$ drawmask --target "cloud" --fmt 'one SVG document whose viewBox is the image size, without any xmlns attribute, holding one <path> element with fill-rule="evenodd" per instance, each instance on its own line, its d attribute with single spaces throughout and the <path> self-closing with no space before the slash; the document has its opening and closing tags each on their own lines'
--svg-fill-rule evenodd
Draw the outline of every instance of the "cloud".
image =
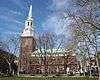
<svg viewBox="0 0 100 80">
<path fill-rule="evenodd" d="M 23 6 L 22 1 L 24 0 L 10 0 L 12 3 L 16 5 L 22 9 L 23 9 Z"/>
<path fill-rule="evenodd" d="M 69 5 L 71 0 L 52 0 L 52 3 L 49 7 L 48 5 L 48 9 L 53 10 L 60 10 L 61 11 L 66 10 L 66 9 Z"/>
<path fill-rule="evenodd" d="M 21 13 L 18 11 L 12 10 L 6 9 L 8 8 L 3 8 L 3 9 L 0 13 L 0 20 L 1 24 L 0 29 L 2 35 L 9 35 L 7 34 L 12 35 L 10 34 L 15 35 L 19 34 L 18 33 L 18 31 L 22 30 L 21 29 L 20 25 L 21 27 L 23 24 L 23 22 L 19 21 L 21 20 L 17 18 L 21 16 Z M 3 13 L 6 12 L 8 13 Z M 3 23 L 4 23 L 4 24 L 3 25 Z M 2 27 L 3 26 L 5 27 Z"/>
<path fill-rule="evenodd" d="M 11 15 L 14 16 L 21 16 L 23 14 L 21 12 L 17 10 L 13 10 L 5 7 L 0 7 L 0 15 L 11 16 Z"/>
<path fill-rule="evenodd" d="M 6 21 L 8 23 L 14 23 L 19 24 L 23 24 L 23 23 L 11 17 L 3 15 L 0 15 L 0 19 Z"/>
<path fill-rule="evenodd" d="M 50 31 L 56 33 L 58 35 L 62 34 L 65 35 L 67 36 L 65 37 L 69 37 L 70 35 L 69 26 L 70 20 L 66 19 L 68 18 L 65 19 L 64 17 L 62 18 L 63 15 L 64 16 L 65 9 L 68 8 L 69 4 L 70 6 L 70 0 L 52 0 L 52 4 L 48 6 L 49 11 L 50 10 L 54 10 L 53 11 L 50 15 L 48 15 L 44 21 L 43 20 L 42 26 L 45 31 Z"/>
<path fill-rule="evenodd" d="M 16 10 L 9 9 L 4 7 L 3 6 L 0 12 L 0 19 L 5 21 L 7 23 L 11 23 L 14 24 L 12 23 L 20 24 L 24 24 L 20 21 L 16 19 L 18 19 L 18 17 L 22 16 L 21 12 Z"/>
<path fill-rule="evenodd" d="M 9 10 L 9 13 L 16 15 L 21 15 L 21 12 L 12 10 Z"/>
<path fill-rule="evenodd" d="M 54 15 L 49 15 L 47 18 L 42 24 L 43 29 L 48 32 L 48 31 L 56 33 L 57 35 L 61 35 L 62 34 L 67 36 L 68 38 L 69 34 L 68 25 L 69 23 L 67 18 L 66 20 L 61 18 L 61 17 L 58 16 L 60 15 L 52 14 Z"/>
<path fill-rule="evenodd" d="M 14 31 L 10 32 L 12 31 L 7 31 L 2 34 L 13 35 L 11 36 L 16 35 L 20 35 L 22 33 L 16 32 L 12 32 Z"/>
<path fill-rule="evenodd" d="M 22 10 L 26 10 L 26 8 L 29 8 L 30 4 L 30 0 L 9 0 L 10 2 L 16 5 L 16 7 L 17 7 Z"/>
</svg>

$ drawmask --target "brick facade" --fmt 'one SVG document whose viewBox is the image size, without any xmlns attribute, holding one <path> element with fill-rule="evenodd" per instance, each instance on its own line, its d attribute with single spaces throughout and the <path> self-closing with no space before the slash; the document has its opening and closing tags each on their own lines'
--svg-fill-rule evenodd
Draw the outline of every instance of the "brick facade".
<svg viewBox="0 0 100 80">
<path fill-rule="evenodd" d="M 59 74 L 57 73 L 62 74 L 66 74 L 67 72 L 67 68 L 69 68 L 69 72 L 73 71 L 76 72 L 77 72 L 78 68 L 78 64 L 79 65 L 77 60 L 76 57 L 77 56 L 41 56 L 43 57 L 36 55 L 38 56 L 34 56 L 31 58 L 30 69 L 31 70 L 29 70 L 31 74 Z"/>
<path fill-rule="evenodd" d="M 32 53 L 35 49 L 35 45 L 36 45 L 35 41 L 33 37 L 21 37 L 21 51 L 19 64 L 20 66 L 19 65 L 20 71 L 25 71 L 25 73 L 28 73 L 29 71 L 28 72 L 29 68 L 29 57 L 30 53 Z"/>
</svg>

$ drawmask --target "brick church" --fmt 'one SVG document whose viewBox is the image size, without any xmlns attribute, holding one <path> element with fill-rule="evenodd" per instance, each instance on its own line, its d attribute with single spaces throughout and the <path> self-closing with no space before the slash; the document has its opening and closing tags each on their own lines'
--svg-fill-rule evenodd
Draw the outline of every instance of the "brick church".
<svg viewBox="0 0 100 80">
<path fill-rule="evenodd" d="M 52 55 L 47 54 L 49 55 L 44 55 L 38 52 L 38 50 L 36 50 L 36 40 L 34 34 L 34 21 L 32 15 L 32 5 L 30 5 L 30 7 L 28 17 L 25 23 L 25 27 L 21 36 L 21 50 L 19 60 L 19 70 L 22 72 L 30 74 L 58 74 L 56 73 L 65 74 L 69 72 L 69 71 L 72 72 L 77 72 L 79 68 L 79 67 L 78 63 L 79 64 L 75 55 L 67 55 L 67 53 L 66 51 L 61 51 L 60 48 L 58 52 L 55 52 L 55 48 L 54 50 L 53 48 L 54 52 Z M 62 54 L 62 53 L 66 53 L 66 54 Z M 41 55 L 38 55 L 39 54 Z"/>
</svg>

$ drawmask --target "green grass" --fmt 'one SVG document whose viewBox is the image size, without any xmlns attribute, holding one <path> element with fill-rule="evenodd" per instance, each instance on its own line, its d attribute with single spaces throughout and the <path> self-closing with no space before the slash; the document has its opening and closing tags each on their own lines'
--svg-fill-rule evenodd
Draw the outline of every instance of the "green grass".
<svg viewBox="0 0 100 80">
<path fill-rule="evenodd" d="M 99 80 L 97 78 L 93 78 L 83 77 L 48 77 L 46 78 L 44 77 L 45 78 L 41 77 L 37 78 L 39 77 L 35 78 L 37 77 L 0 77 L 0 80 Z"/>
</svg>

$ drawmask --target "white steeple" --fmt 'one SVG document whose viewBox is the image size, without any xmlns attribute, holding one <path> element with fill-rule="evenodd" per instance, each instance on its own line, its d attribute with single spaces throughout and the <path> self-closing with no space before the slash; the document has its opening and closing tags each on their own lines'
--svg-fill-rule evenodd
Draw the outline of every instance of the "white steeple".
<svg viewBox="0 0 100 80">
<path fill-rule="evenodd" d="M 29 11 L 28 18 L 29 20 L 32 19 L 32 5 L 30 5 L 30 10 Z"/>
<path fill-rule="evenodd" d="M 32 5 L 30 5 L 30 9 L 29 12 L 28 17 L 25 23 L 25 27 L 21 36 L 24 37 L 29 37 L 33 36 L 33 24 L 32 11 Z"/>
</svg>

